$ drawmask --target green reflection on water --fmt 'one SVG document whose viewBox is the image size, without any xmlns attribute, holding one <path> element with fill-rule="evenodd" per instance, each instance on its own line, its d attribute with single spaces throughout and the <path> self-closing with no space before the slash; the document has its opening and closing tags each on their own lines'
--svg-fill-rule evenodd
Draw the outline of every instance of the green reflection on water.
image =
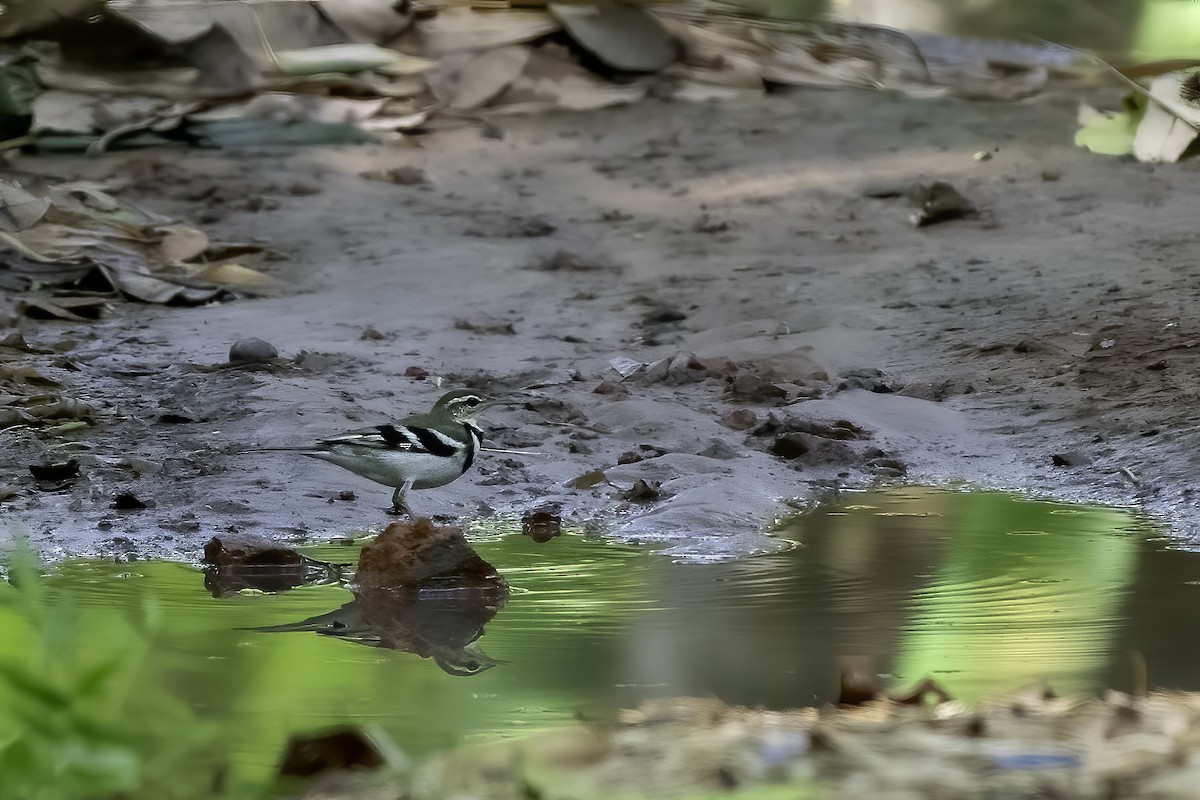
<svg viewBox="0 0 1200 800">
<path fill-rule="evenodd" d="M 1045 679 L 1062 691 L 1092 690 L 1127 679 L 1127 653 L 1134 649 L 1154 655 L 1151 672 L 1172 688 L 1200 688 L 1190 667 L 1200 655 L 1200 627 L 1184 616 L 1163 624 L 1163 607 L 1186 607 L 1200 591 L 1200 555 L 1168 550 L 1129 512 L 1025 501 L 1005 495 L 908 489 L 851 496 L 841 505 L 792 518 L 779 531 L 799 545 L 788 552 L 723 564 L 677 564 L 648 550 L 568 534 L 544 545 L 479 524 L 471 531 L 478 553 L 505 573 L 513 593 L 477 644 L 500 665 L 473 677 L 449 676 L 428 659 L 305 632 L 263 633 L 237 629 L 286 624 L 333 610 L 352 598 L 339 586 L 311 586 L 276 595 L 244 594 L 215 600 L 206 594 L 198 570 L 175 563 L 68 562 L 54 568 L 50 586 L 90 607 L 140 609 L 142 595 L 153 596 L 167 623 L 156 639 L 146 677 L 191 702 L 200 716 L 229 723 L 228 746 L 244 776 L 265 776 L 289 733 L 342 721 L 379 722 L 410 755 L 420 756 L 472 738 L 520 735 L 653 695 L 714 695 L 731 703 L 783 707 L 831 701 L 844 669 L 891 675 L 903 684 L 931 673 L 956 696 L 968 700 Z M 351 564 L 356 548 L 328 546 L 305 550 L 314 557 Z M 10 643 L 14 622 L 0 614 L 0 636 Z"/>
<path fill-rule="evenodd" d="M 1119 611 L 1130 588 L 1148 528 L 1137 528 L 1130 514 L 1121 510 L 1023 502 L 1001 494 L 957 494 L 911 490 L 870 501 L 852 518 L 824 536 L 839 543 L 829 560 L 852 574 L 865 558 L 872 566 L 868 574 L 882 585 L 890 585 L 895 602 L 888 602 L 881 591 L 872 622 L 881 638 L 896 630 L 895 650 L 862 647 L 868 663 L 909 683 L 931 674 L 958 696 L 973 698 L 1001 687 L 1013 688 L 1034 680 L 1045 680 L 1063 693 L 1095 689 L 1098 676 L 1108 663 L 1115 638 L 1127 621 Z M 935 524 L 927 517 L 897 516 L 905 511 L 940 514 Z M 861 546 L 848 561 L 844 551 Z"/>
</svg>

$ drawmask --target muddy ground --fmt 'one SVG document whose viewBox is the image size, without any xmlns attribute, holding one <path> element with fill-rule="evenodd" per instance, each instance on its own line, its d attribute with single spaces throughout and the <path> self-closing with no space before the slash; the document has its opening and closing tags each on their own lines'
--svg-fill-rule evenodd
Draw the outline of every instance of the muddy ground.
<svg viewBox="0 0 1200 800">
<path fill-rule="evenodd" d="M 798 91 L 702 104 L 652 101 L 597 113 L 505 118 L 419 136 L 406 145 L 251 152 L 141 151 L 92 159 L 20 158 L 13 167 L 50 175 L 131 178 L 125 197 L 204 227 L 217 238 L 263 240 L 290 258 L 267 265 L 280 287 L 265 295 L 189 309 L 116 302 L 102 322 L 78 324 L 7 317 L 30 341 L 62 352 L 28 356 L 96 410 L 95 426 L 63 436 L 21 426 L 4 431 L 0 482 L 20 490 L 2 504 L 5 519 L 25 524 L 46 554 L 194 558 L 213 533 L 242 529 L 297 542 L 382 528 L 391 491 L 326 464 L 285 453 L 242 452 L 248 447 L 302 444 L 326 434 L 427 409 L 445 386 L 472 385 L 501 399 L 484 418 L 493 446 L 540 451 L 538 457 L 485 453 L 465 479 L 409 498 L 418 513 L 464 518 L 558 506 L 564 517 L 635 541 L 666 540 L 679 557 L 730 557 L 776 548 L 763 529 L 795 499 L 809 503 L 842 488 L 891 481 L 1000 487 L 1053 498 L 1138 506 L 1172 524 L 1181 540 L 1196 541 L 1193 482 L 1200 417 L 1195 401 L 1197 206 L 1195 165 L 1152 166 L 1089 154 L 1071 145 L 1078 92 L 1063 88 L 1017 104 L 927 100 L 856 91 Z M 914 228 L 907 201 L 878 190 L 930 179 L 950 181 L 981 210 L 977 217 Z M 272 342 L 292 363 L 269 369 L 199 369 L 225 361 L 231 342 L 251 335 Z M 37 486 L 27 466 L 77 456 L 83 475 L 68 486 Z M 361 175 L 412 166 L 424 180 L 396 183 Z M 612 365 L 673 359 L 622 379 Z M 149 507 L 117 511 L 113 498 L 129 492 Z M 570 481 L 599 468 L 606 480 L 573 489 Z M 640 478 L 659 488 L 657 497 L 628 492 Z"/>
</svg>

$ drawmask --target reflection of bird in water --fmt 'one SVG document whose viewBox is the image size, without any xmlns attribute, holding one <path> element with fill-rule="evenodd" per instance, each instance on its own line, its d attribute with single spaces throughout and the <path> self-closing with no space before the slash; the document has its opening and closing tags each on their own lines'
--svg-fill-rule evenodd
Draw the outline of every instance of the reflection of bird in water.
<svg viewBox="0 0 1200 800">
<path fill-rule="evenodd" d="M 434 526 L 427 518 L 409 524 L 393 523 L 359 554 L 353 600 L 338 609 L 294 623 L 248 629 L 263 632 L 310 631 L 370 646 L 409 652 L 434 661 L 450 675 L 476 675 L 500 663 L 483 653 L 476 644 L 484 629 L 508 600 L 509 587 L 497 570 L 477 555 L 459 528 Z"/>
<path fill-rule="evenodd" d="M 335 610 L 294 623 L 247 629 L 259 632 L 309 631 L 369 646 L 398 650 L 433 659 L 445 673 L 458 676 L 477 675 L 501 663 L 484 653 L 477 645 L 485 624 L 493 618 L 507 599 L 507 587 L 502 584 L 473 582 L 465 585 L 451 578 L 431 582 L 419 588 L 391 588 L 361 587 L 354 590 L 355 599 Z"/>
</svg>

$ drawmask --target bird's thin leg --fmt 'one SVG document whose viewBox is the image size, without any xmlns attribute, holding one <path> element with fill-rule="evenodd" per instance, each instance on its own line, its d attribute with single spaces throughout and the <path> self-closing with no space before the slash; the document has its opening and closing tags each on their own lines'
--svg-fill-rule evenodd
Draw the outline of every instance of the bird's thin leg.
<svg viewBox="0 0 1200 800">
<path fill-rule="evenodd" d="M 413 515 L 405 500 L 406 492 L 412 488 L 413 481 L 409 480 L 404 482 L 401 486 L 397 487 L 394 492 L 392 498 L 392 507 L 389 513 L 399 516 L 406 515 L 412 518 Z"/>
</svg>

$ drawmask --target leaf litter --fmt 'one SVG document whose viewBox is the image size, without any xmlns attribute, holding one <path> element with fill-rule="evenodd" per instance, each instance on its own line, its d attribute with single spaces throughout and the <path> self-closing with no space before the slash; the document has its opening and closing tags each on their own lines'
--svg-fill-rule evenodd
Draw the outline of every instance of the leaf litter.
<svg viewBox="0 0 1200 800">
<path fill-rule="evenodd" d="M 678 3 L 664 5 L 490 0 L 421 8 L 391 0 L 293 2 L 105 4 L 62 0 L 47 14 L 24 4 L 0 25 L 0 40 L 20 36 L 56 46 L 25 48 L 23 58 L 0 66 L 0 85 L 14 87 L 7 103 L 0 103 L 0 120 L 25 133 L 7 144 L 42 151 L 103 151 L 115 147 L 192 144 L 217 147 L 348 143 L 395 140 L 455 116 L 486 122 L 485 114 L 594 109 L 653 96 L 705 99 L 739 91 L 763 91 L 769 86 L 858 86 L 899 90 L 916 97 L 951 95 L 1009 101 L 1040 92 L 1053 76 L 1094 69 L 1094 62 L 1066 48 L 909 33 L 879 25 L 770 19 L 768 5 Z"/>
<path fill-rule="evenodd" d="M 236 293 L 268 287 L 274 280 L 256 266 L 274 255 L 261 245 L 214 243 L 201 229 L 145 211 L 114 196 L 120 185 L 80 182 L 60 183 L 12 179 L 0 181 L 0 279 L 6 286 L 32 293 L 21 300 L 25 315 L 79 321 L 95 319 L 103 314 L 109 300 L 120 297 L 151 303 L 192 305 L 236 297 Z"/>
</svg>

